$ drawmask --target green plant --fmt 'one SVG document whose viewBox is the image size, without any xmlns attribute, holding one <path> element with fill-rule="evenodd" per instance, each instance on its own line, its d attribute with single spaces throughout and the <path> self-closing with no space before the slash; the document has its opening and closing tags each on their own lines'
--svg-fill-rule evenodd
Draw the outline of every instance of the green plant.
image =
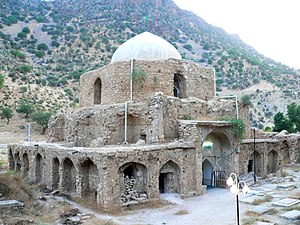
<svg viewBox="0 0 300 225">
<path fill-rule="evenodd" d="M 0 74 L 0 89 L 2 89 L 4 85 L 4 75 Z"/>
<path fill-rule="evenodd" d="M 9 124 L 10 120 L 13 116 L 13 110 L 9 107 L 2 107 L 0 114 L 1 118 L 6 118 L 7 120 L 7 125 Z"/>
<path fill-rule="evenodd" d="M 134 68 L 132 74 L 132 78 L 134 83 L 137 83 L 138 87 L 142 88 L 144 83 L 145 82 L 147 78 L 147 74 L 142 68 L 138 67 L 139 68 Z"/>
<path fill-rule="evenodd" d="M 245 105 L 251 105 L 251 96 L 249 95 L 245 95 L 241 97 L 241 102 Z"/>
<path fill-rule="evenodd" d="M 38 111 L 31 114 L 31 116 L 32 120 L 36 122 L 38 124 L 42 126 L 42 133 L 40 134 L 44 134 L 46 130 L 48 127 L 48 123 L 53 113 L 52 112 L 48 112 Z"/>
<path fill-rule="evenodd" d="M 25 114 L 25 118 L 26 120 L 29 116 L 29 114 L 33 112 L 33 107 L 32 105 L 27 102 L 29 101 L 21 101 L 19 106 L 16 110 L 16 112 L 20 113 L 24 113 Z"/>
<path fill-rule="evenodd" d="M 244 139 L 245 132 L 246 130 L 246 126 L 245 122 L 241 119 L 230 119 L 225 121 L 229 122 L 231 124 L 233 133 L 236 139 L 240 142 Z"/>
</svg>

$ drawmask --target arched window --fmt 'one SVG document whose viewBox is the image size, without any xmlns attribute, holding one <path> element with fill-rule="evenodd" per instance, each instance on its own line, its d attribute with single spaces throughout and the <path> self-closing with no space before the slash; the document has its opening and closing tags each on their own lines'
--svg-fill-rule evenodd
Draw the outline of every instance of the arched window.
<svg viewBox="0 0 300 225">
<path fill-rule="evenodd" d="M 174 97 L 182 98 L 186 98 L 187 97 L 186 94 L 186 81 L 183 75 L 178 73 L 174 74 L 174 82 L 173 91 Z"/>
<path fill-rule="evenodd" d="M 94 84 L 94 104 L 101 104 L 101 96 L 102 86 L 101 79 L 99 78 L 97 78 Z"/>
</svg>

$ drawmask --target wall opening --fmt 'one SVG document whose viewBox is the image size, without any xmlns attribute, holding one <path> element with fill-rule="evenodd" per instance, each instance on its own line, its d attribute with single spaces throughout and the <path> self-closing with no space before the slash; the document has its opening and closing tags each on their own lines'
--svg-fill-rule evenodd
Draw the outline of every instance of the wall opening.
<svg viewBox="0 0 300 225">
<path fill-rule="evenodd" d="M 278 153 L 274 150 L 273 150 L 269 152 L 268 155 L 267 171 L 268 175 L 270 173 L 276 173 L 279 168 L 278 165 L 279 161 L 278 163 Z"/>
<path fill-rule="evenodd" d="M 288 143 L 285 139 L 285 142 L 284 140 L 282 144 L 283 148 L 283 164 L 286 165 L 290 163 L 290 160 L 289 147 Z"/>
<path fill-rule="evenodd" d="M 254 163 L 253 164 L 254 166 L 253 171 L 254 169 L 254 174 L 257 176 L 263 176 L 264 170 L 263 154 L 256 151 L 255 150 L 254 155 L 254 157 L 252 153 L 252 155 Z"/>
<path fill-rule="evenodd" d="M 182 98 L 186 98 L 186 81 L 183 75 L 178 73 L 174 74 L 174 82 L 173 91 L 174 97 Z"/>
<path fill-rule="evenodd" d="M 23 176 L 27 176 L 28 175 L 29 167 L 29 161 L 27 153 L 24 153 L 22 157 L 23 165 Z"/>
<path fill-rule="evenodd" d="M 128 143 L 135 143 L 140 139 L 144 139 L 146 142 L 146 135 L 144 130 L 143 129 L 145 126 L 145 120 L 133 115 L 128 115 L 128 119 L 127 120 L 128 126 L 127 139 Z"/>
<path fill-rule="evenodd" d="M 68 192 L 71 193 L 71 194 L 76 192 L 76 172 L 75 167 L 72 161 L 68 158 L 66 158 L 63 163 L 63 178 L 62 189 L 64 192 Z"/>
<path fill-rule="evenodd" d="M 60 177 L 59 174 L 59 162 L 58 158 L 55 157 L 53 160 L 52 169 L 52 189 L 54 190 L 58 189 L 59 185 L 59 181 Z"/>
<path fill-rule="evenodd" d="M 99 78 L 97 78 L 94 84 L 94 104 L 101 104 L 101 96 L 102 86 L 101 79 Z"/>
<path fill-rule="evenodd" d="M 209 186 L 213 186 L 213 165 L 206 159 L 205 159 L 202 164 L 202 184 L 205 185 Z"/>
<path fill-rule="evenodd" d="M 180 183 L 179 185 L 180 179 L 180 169 L 178 165 L 172 161 L 171 160 L 169 161 L 161 167 L 159 177 L 159 189 L 160 193 L 180 193 Z"/>
<path fill-rule="evenodd" d="M 15 160 L 15 169 L 16 171 L 20 171 L 21 169 L 21 162 L 20 157 L 18 152 L 16 153 L 15 154 L 15 158 L 14 156 Z"/>
<path fill-rule="evenodd" d="M 35 179 L 36 183 L 38 183 L 42 181 L 43 166 L 42 157 L 39 153 L 36 155 L 36 159 L 35 174 Z"/>
<path fill-rule="evenodd" d="M 148 179 L 148 172 L 147 168 L 143 164 L 132 162 L 125 164 L 119 168 L 119 172 L 121 197 L 121 201 L 124 202 L 136 201 L 136 199 L 139 199 L 139 201 L 144 200 L 148 198 L 148 191 L 147 187 Z"/>
<path fill-rule="evenodd" d="M 253 159 L 249 159 L 247 169 L 248 173 L 252 172 L 253 170 Z"/>
<path fill-rule="evenodd" d="M 10 170 L 14 170 L 15 168 L 15 163 L 14 158 L 12 152 L 11 148 L 10 150 L 9 148 L 9 153 L 8 157 L 9 163 L 9 168 Z"/>
<path fill-rule="evenodd" d="M 81 163 L 82 187 L 82 196 L 96 201 L 97 197 L 97 187 L 100 181 L 99 180 L 99 175 L 97 167 L 93 162 L 91 159 L 88 159 Z"/>
</svg>

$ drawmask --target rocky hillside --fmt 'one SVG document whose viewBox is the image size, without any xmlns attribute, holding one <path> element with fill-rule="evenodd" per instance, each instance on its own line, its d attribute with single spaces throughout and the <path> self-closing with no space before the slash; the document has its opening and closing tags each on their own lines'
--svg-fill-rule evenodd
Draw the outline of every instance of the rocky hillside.
<svg viewBox="0 0 300 225">
<path fill-rule="evenodd" d="M 100 67 L 109 63 L 112 55 L 118 46 L 130 38 L 144 31 L 149 31 L 167 40 L 175 46 L 185 59 L 196 61 L 206 66 L 215 66 L 217 81 L 217 88 L 221 95 L 228 94 L 236 94 L 240 96 L 247 94 L 252 95 L 253 103 L 251 110 L 252 125 L 263 128 L 271 121 L 274 114 L 278 111 L 283 110 L 288 102 L 297 101 L 300 94 L 296 79 L 300 76 L 297 72 L 290 68 L 265 57 L 246 44 L 236 36 L 228 35 L 224 30 L 210 25 L 193 13 L 178 8 L 172 0 L 56 0 L 51 1 L 33 0 L 1 0 L 0 5 L 0 74 L 5 75 L 5 84 L 0 93 L 0 104 L 17 105 L 20 99 L 25 99 L 44 108 L 50 108 L 73 107 L 78 101 L 77 95 L 80 75 L 87 71 Z"/>
</svg>

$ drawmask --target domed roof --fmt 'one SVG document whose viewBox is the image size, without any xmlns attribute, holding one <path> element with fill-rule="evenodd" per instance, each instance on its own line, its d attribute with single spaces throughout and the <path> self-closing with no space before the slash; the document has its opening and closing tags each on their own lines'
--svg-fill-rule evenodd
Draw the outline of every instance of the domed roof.
<svg viewBox="0 0 300 225">
<path fill-rule="evenodd" d="M 115 52 L 112 57 L 111 62 L 112 63 L 134 59 L 152 60 L 155 59 L 168 59 L 170 58 L 181 59 L 181 54 L 177 51 L 175 47 L 165 40 L 153 34 L 148 32 L 144 32 L 130 39 L 124 43 L 120 46 L 118 48 Z"/>
</svg>

